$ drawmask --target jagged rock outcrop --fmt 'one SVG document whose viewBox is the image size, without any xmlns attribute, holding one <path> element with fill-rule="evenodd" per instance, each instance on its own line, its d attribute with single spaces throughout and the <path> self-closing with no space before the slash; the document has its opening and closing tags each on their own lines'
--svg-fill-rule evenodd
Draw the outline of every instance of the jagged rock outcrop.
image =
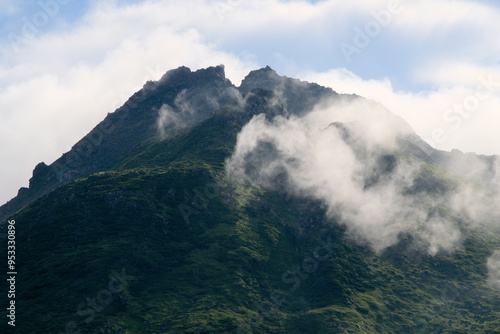
<svg viewBox="0 0 500 334">
<path fill-rule="evenodd" d="M 136 93 L 121 107 L 111 113 L 88 134 L 73 146 L 71 150 L 63 155 L 49 166 L 42 162 L 34 169 L 29 188 L 21 188 L 17 196 L 0 208 L 0 220 L 3 220 L 37 198 L 66 183 L 110 168 L 120 161 L 126 153 L 145 145 L 158 135 L 157 123 L 161 106 L 170 106 L 173 112 L 178 113 L 186 112 L 189 108 L 191 123 L 199 122 L 212 114 L 221 104 L 238 103 L 238 97 L 234 85 L 225 76 L 224 65 L 215 66 L 193 72 L 188 67 L 182 67 L 169 71 L 157 82 L 147 82 L 142 89 Z"/>
</svg>

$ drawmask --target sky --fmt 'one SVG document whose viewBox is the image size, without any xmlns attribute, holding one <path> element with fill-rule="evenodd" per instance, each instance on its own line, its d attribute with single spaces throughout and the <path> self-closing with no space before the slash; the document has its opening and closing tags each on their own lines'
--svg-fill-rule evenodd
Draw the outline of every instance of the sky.
<svg viewBox="0 0 500 334">
<path fill-rule="evenodd" d="M 269 65 L 281 75 L 319 83 L 341 93 L 354 93 L 377 101 L 407 121 L 418 134 L 436 148 L 491 155 L 500 153 L 500 40 L 496 37 L 500 27 L 500 4 L 494 1 L 462 0 L 326 0 L 319 1 L 291 0 L 127 0 L 46 0 L 34 1 L 0 0 L 0 204 L 17 195 L 18 188 L 27 186 L 34 167 L 40 162 L 51 164 L 110 113 L 120 106 L 148 80 L 157 80 L 168 70 L 184 65 L 194 70 L 220 64 L 225 64 L 227 77 L 237 86 L 249 71 Z"/>
</svg>

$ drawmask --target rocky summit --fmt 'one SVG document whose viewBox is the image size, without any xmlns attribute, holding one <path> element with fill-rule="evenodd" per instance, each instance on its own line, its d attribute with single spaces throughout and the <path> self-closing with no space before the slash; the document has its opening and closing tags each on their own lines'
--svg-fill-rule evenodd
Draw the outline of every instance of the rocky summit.
<svg viewBox="0 0 500 334">
<path fill-rule="evenodd" d="M 1 332 L 32 333 L 500 333 L 500 158 L 435 150 L 414 133 L 408 124 L 378 103 L 353 95 L 339 94 L 329 88 L 279 75 L 269 67 L 250 72 L 238 87 L 225 77 L 224 65 L 193 71 L 183 66 L 168 72 L 158 81 L 148 83 L 52 164 L 38 163 L 27 188 L 20 189 L 18 195 L 0 208 L 2 249 L 7 249 L 15 234 L 15 258 L 5 272 L 15 272 L 15 280 L 3 280 L 2 291 L 15 295 L 0 299 L 0 305 L 8 317 L 14 300 L 14 320 L 4 317 Z"/>
</svg>

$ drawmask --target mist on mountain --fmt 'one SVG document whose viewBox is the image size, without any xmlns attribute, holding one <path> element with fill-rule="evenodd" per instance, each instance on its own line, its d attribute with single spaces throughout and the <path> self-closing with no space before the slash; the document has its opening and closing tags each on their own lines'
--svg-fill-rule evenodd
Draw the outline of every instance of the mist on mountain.
<svg viewBox="0 0 500 334">
<path fill-rule="evenodd" d="M 278 116 L 269 121 L 264 115 L 255 116 L 239 133 L 234 153 L 226 162 L 228 172 L 255 184 L 271 189 L 286 189 L 294 193 L 319 199 L 328 207 L 328 214 L 345 224 L 355 237 L 367 241 L 375 250 L 380 251 L 397 243 L 401 234 L 410 234 L 421 241 L 432 256 L 440 250 L 451 251 L 458 248 L 465 229 L 459 226 L 455 216 L 442 214 L 438 208 L 443 207 L 452 209 L 457 213 L 466 214 L 473 219 L 467 228 L 472 227 L 482 215 L 490 217 L 489 221 L 496 223 L 500 217 L 498 210 L 498 164 L 490 166 L 477 158 L 475 168 L 477 174 L 483 175 L 486 168 L 492 168 L 492 178 L 488 183 L 493 187 L 473 189 L 471 182 L 454 180 L 452 174 L 448 176 L 450 184 L 436 192 L 434 188 L 418 189 L 423 167 L 422 162 L 413 158 L 404 145 L 411 145 L 405 138 L 415 134 L 404 121 L 372 101 L 345 98 L 338 101 L 319 101 L 316 107 L 304 115 L 286 117 Z M 469 173 L 474 174 L 474 170 L 469 169 Z"/>
<path fill-rule="evenodd" d="M 16 220 L 16 242 L 19 247 L 19 333 L 60 332 L 68 328 L 85 332 L 194 333 L 412 333 L 465 332 L 492 333 L 500 331 L 500 228 L 499 224 L 500 158 L 436 150 L 419 138 L 408 124 L 378 103 L 355 95 L 337 94 L 333 89 L 279 75 L 269 67 L 250 72 L 238 88 L 225 78 L 224 65 L 192 71 L 184 66 L 166 73 L 158 82 L 149 82 L 52 164 L 39 163 L 34 169 L 29 188 L 22 188 L 16 198 L 0 208 L 0 219 Z M 7 242 L 7 221 L 0 224 L 1 240 Z M 116 282 L 118 272 L 131 280 Z"/>
</svg>

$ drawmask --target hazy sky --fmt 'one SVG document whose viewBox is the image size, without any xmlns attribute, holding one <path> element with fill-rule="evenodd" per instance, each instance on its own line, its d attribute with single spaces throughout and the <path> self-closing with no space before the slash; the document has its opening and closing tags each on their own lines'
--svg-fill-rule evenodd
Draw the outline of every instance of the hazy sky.
<svg viewBox="0 0 500 334">
<path fill-rule="evenodd" d="M 34 166 L 41 161 L 51 164 L 104 118 L 108 112 L 112 112 L 147 81 L 159 79 L 165 71 L 183 65 L 195 69 L 223 63 L 226 67 L 226 75 L 237 85 L 250 70 L 269 65 L 282 75 L 318 82 L 342 93 L 354 93 L 377 100 L 408 121 L 420 136 L 438 148 L 449 150 L 453 148 L 485 154 L 500 154 L 500 39 L 496 36 L 500 28 L 500 5 L 493 1 L 423 0 L 335 0 L 313 1 L 244 0 L 120 1 L 44 0 L 36 1 L 0 0 L 0 204 L 13 197 L 20 186 L 27 186 Z"/>
</svg>

